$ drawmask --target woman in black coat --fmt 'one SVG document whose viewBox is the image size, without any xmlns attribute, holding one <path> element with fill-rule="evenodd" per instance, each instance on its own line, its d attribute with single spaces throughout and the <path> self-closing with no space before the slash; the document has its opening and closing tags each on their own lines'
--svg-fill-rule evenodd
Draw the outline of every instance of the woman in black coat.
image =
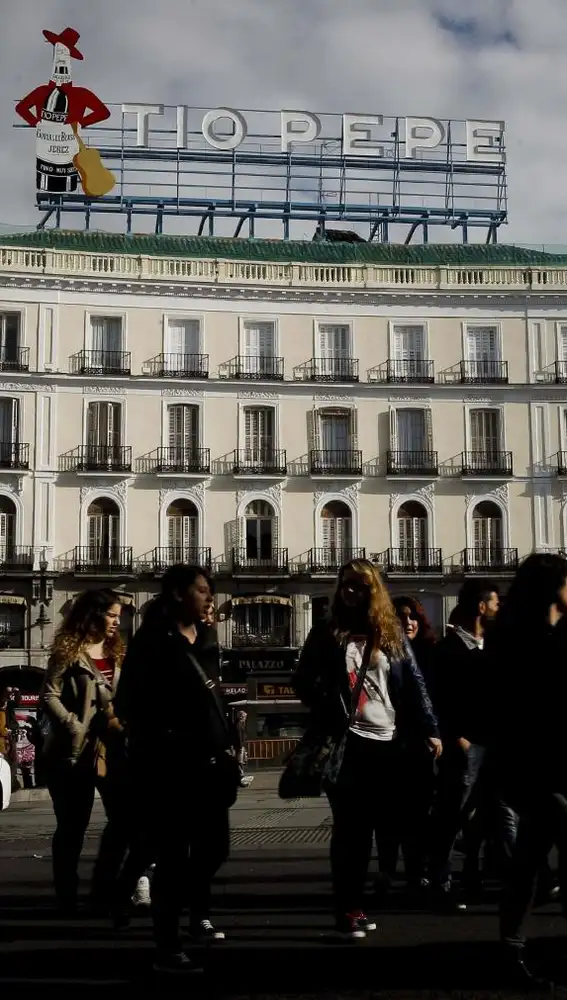
<svg viewBox="0 0 567 1000">
<path fill-rule="evenodd" d="M 421 738 L 436 756 L 442 751 L 436 721 L 422 676 L 401 630 L 389 596 L 376 567 L 366 560 L 355 560 L 342 567 L 329 621 L 317 624 L 310 632 L 302 652 L 295 679 L 295 688 L 300 699 L 311 710 L 313 725 L 340 743 L 345 737 L 344 754 L 336 779 L 327 788 L 333 815 L 331 858 L 337 930 L 349 938 L 361 938 L 377 926 L 364 914 L 364 889 L 375 833 L 398 828 L 402 794 L 400 761 L 403 744 Z"/>
</svg>

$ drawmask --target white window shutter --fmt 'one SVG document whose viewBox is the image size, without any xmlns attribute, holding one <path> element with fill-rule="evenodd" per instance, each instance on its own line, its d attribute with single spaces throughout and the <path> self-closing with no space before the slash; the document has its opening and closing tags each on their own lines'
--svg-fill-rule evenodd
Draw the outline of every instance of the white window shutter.
<svg viewBox="0 0 567 1000">
<path fill-rule="evenodd" d="M 558 346 L 558 360 L 562 362 L 567 362 L 567 324 L 561 324 L 559 329 Z"/>
<path fill-rule="evenodd" d="M 390 451 L 399 451 L 398 428 L 397 411 L 392 407 L 389 412 L 390 436 Z"/>
</svg>

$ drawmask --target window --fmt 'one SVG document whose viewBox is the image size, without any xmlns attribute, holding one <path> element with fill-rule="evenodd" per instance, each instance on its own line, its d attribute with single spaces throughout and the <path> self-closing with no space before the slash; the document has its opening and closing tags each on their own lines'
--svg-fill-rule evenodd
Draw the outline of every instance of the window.
<svg viewBox="0 0 567 1000">
<path fill-rule="evenodd" d="M 5 313 L 0 315 L 0 363 L 7 364 L 13 364 L 19 362 L 19 355 L 21 335 L 21 315 L 18 313 Z"/>
<path fill-rule="evenodd" d="M 392 329 L 393 369 L 392 374 L 397 379 L 419 378 L 424 374 L 425 348 L 425 328 L 421 325 L 403 325 L 395 324 Z"/>
<path fill-rule="evenodd" d="M 108 561 L 115 561 L 118 557 L 119 546 L 120 516 L 118 507 L 115 502 L 107 498 L 100 498 L 91 503 L 88 509 L 87 516 L 88 561 L 94 563 L 102 563 Z"/>
<path fill-rule="evenodd" d="M 426 509 L 419 503 L 415 501 L 409 501 L 400 506 L 397 517 L 398 529 L 398 537 L 400 553 L 400 563 L 411 565 L 424 560 L 428 546 L 428 521 Z"/>
<path fill-rule="evenodd" d="M 245 516 L 245 541 L 246 559 L 251 560 L 272 560 L 277 530 L 277 520 L 270 504 L 264 501 L 257 500 L 247 506 Z"/>
<path fill-rule="evenodd" d="M 494 362 L 500 360 L 499 352 L 498 333 L 498 328 L 491 326 L 467 326 L 466 338 L 467 360 L 474 362 Z"/>
<path fill-rule="evenodd" d="M 472 518 L 473 536 L 473 554 L 475 563 L 482 565 L 490 565 L 498 561 L 498 557 L 503 547 L 503 532 L 502 513 L 499 507 L 492 502 L 487 501 L 478 504 L 474 509 Z"/>
<path fill-rule="evenodd" d="M 16 522 L 16 509 L 13 501 L 6 497 L 0 497 L 0 562 L 4 561 L 12 556 L 15 544 Z"/>
<path fill-rule="evenodd" d="M 173 371 L 184 371 L 187 365 L 186 356 L 196 355 L 200 353 L 200 321 L 196 319 L 169 319 L 167 329 L 166 360 L 166 370 Z"/>
<path fill-rule="evenodd" d="M 0 603 L 0 648 L 4 649 L 13 648 L 11 649 L 25 648 L 25 622 L 26 610 L 24 605 L 18 604 L 6 604 Z"/>
<path fill-rule="evenodd" d="M 245 322 L 243 326 L 244 340 L 244 369 L 247 374 L 271 375 L 275 373 L 274 363 L 275 351 L 275 324 L 271 322 Z"/>
<path fill-rule="evenodd" d="M 501 415 L 499 410 L 479 410 L 470 411 L 471 451 L 489 458 L 496 459 L 497 454 L 500 450 L 501 428 Z"/>
<path fill-rule="evenodd" d="M 318 426 L 320 447 L 326 452 L 342 454 L 353 448 L 353 430 L 354 414 L 350 411 L 341 411 L 325 410 L 319 412 Z"/>
<path fill-rule="evenodd" d="M 233 634 L 233 644 L 236 646 L 262 644 L 269 644 L 285 646 L 290 645 L 290 608 L 276 603 L 259 603 L 253 602 L 249 604 L 239 604 L 234 607 L 233 614 L 234 625 Z"/>
<path fill-rule="evenodd" d="M 117 355 L 123 351 L 122 317 L 91 317 L 91 329 L 92 351 L 95 356 L 93 362 L 95 366 L 111 368 L 116 365 L 118 360 Z"/>
<path fill-rule="evenodd" d="M 269 461 L 274 452 L 275 438 L 275 412 L 273 408 L 269 407 L 262 408 L 258 407 L 245 408 L 244 415 L 244 433 L 245 461 L 253 464 Z"/>
<path fill-rule="evenodd" d="M 4 398 L 0 400 L 0 445 L 10 444 L 17 444 L 19 440 L 20 400 Z"/>
<path fill-rule="evenodd" d="M 400 452 L 407 456 L 413 454 L 431 451 L 433 446 L 432 437 L 431 411 L 423 408 L 419 409 L 402 408 L 392 412 L 392 450 Z"/>
<path fill-rule="evenodd" d="M 198 513 L 194 504 L 186 499 L 179 499 L 170 505 L 166 512 L 168 556 L 168 563 L 179 563 L 198 564 L 197 552 L 198 542 Z"/>
<path fill-rule="evenodd" d="M 323 507 L 321 514 L 321 539 L 323 550 L 322 557 L 325 562 L 339 566 L 349 560 L 352 546 L 352 517 L 350 508 L 344 503 L 340 501 L 331 501 Z"/>
<path fill-rule="evenodd" d="M 339 377 L 344 373 L 345 366 L 341 363 L 350 357 L 350 326 L 343 324 L 319 324 L 318 330 L 319 354 L 316 375 Z"/>
<path fill-rule="evenodd" d="M 199 407 L 195 405 L 184 404 L 169 406 L 168 415 L 168 445 L 170 452 L 169 461 L 182 463 L 186 461 L 190 455 L 196 455 L 199 443 Z"/>
<path fill-rule="evenodd" d="M 87 460 L 92 463 L 110 463 L 115 459 L 118 463 L 120 459 L 122 412 L 121 403 L 101 402 L 90 402 L 87 412 Z"/>
</svg>

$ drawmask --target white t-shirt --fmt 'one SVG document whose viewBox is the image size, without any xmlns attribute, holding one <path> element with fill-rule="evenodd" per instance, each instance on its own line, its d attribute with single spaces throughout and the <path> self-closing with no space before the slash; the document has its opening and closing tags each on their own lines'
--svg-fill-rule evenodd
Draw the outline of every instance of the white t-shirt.
<svg viewBox="0 0 567 1000">
<path fill-rule="evenodd" d="M 390 664 L 384 653 L 380 651 L 374 658 L 368 668 L 351 731 L 364 737 L 382 741 L 392 741 L 396 732 L 396 714 L 389 694 L 388 683 L 390 672 Z M 362 664 L 366 640 L 351 641 L 346 646 L 346 662 L 351 690 L 355 688 Z"/>
</svg>

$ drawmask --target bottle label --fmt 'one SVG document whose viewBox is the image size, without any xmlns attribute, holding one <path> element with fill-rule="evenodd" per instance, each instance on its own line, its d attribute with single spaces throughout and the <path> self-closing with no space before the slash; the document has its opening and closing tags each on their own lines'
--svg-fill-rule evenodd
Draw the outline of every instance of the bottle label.
<svg viewBox="0 0 567 1000">
<path fill-rule="evenodd" d="M 54 121 L 48 121 L 42 114 L 42 119 L 38 124 L 36 132 L 36 153 L 38 161 L 55 166 L 72 166 L 74 158 L 79 151 L 78 143 L 71 125 Z"/>
</svg>

